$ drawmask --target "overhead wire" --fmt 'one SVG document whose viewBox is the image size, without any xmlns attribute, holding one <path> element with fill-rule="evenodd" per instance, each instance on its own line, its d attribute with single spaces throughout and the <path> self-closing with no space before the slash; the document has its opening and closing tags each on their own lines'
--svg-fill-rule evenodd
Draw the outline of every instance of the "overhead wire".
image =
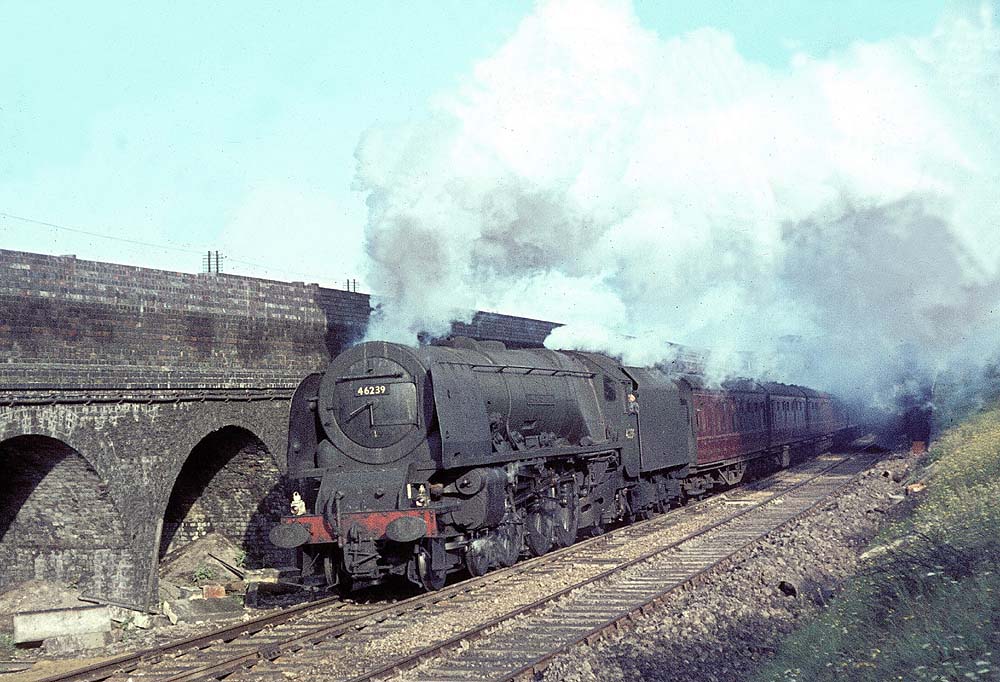
<svg viewBox="0 0 1000 682">
<path fill-rule="evenodd" d="M 60 230 L 136 245 L 188 253 L 203 253 L 200 251 L 196 251 L 192 249 L 153 243 L 105 234 L 83 229 L 16 215 L 4 212 L 0 212 L 1 217 Z"/>
<path fill-rule="evenodd" d="M 196 249 L 190 246 L 186 247 L 150 242 L 111 235 L 84 229 L 22 216 L 0 211 L 0 217 L 73 233 L 85 235 L 122 243 L 177 252 L 203 256 L 210 251 L 215 251 L 215 249 Z M 276 273 L 314 278 L 316 274 L 299 271 L 290 270 L 245 260 L 223 252 L 222 257 L 227 262 L 235 263 Z"/>
</svg>

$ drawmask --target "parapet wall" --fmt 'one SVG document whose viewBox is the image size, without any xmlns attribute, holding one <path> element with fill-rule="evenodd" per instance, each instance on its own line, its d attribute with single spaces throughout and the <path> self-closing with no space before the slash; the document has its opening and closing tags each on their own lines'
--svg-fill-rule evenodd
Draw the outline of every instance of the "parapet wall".
<svg viewBox="0 0 1000 682">
<path fill-rule="evenodd" d="M 0 386 L 7 388 L 76 388 L 188 387 L 261 388 L 294 386 L 304 375 L 322 368 L 327 360 L 364 334 L 370 311 L 369 295 L 325 288 L 314 284 L 292 283 L 221 274 L 188 274 L 0 249 Z M 538 346 L 556 324 L 490 313 L 477 313 L 470 324 L 455 324 L 455 333 L 522 346 Z"/>
</svg>

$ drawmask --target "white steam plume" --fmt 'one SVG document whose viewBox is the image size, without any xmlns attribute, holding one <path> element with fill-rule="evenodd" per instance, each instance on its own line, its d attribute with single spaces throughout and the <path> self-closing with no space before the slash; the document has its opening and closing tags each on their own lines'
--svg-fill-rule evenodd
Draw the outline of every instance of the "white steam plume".
<svg viewBox="0 0 1000 682">
<path fill-rule="evenodd" d="M 623 353 L 627 361 L 645 364 L 663 356 L 666 340 L 711 349 L 717 358 L 753 350 L 769 375 L 878 400 L 889 398 L 903 366 L 935 374 L 959 357 L 982 366 L 1000 351 L 1000 108 L 1000 39 L 989 4 L 967 15 L 946 15 L 931 36 L 859 44 L 823 60 L 798 54 L 787 68 L 775 69 L 744 59 L 728 34 L 706 28 L 667 41 L 640 26 L 629 3 L 591 0 L 557 0 L 540 4 L 503 47 L 478 65 L 460 90 L 437 102 L 429 120 L 371 131 L 359 144 L 357 185 L 368 193 L 370 281 L 387 300 L 370 327 L 368 336 L 414 342 L 418 330 L 441 334 L 468 310 L 483 308 L 567 322 L 547 342 L 552 347 L 585 347 Z"/>
</svg>

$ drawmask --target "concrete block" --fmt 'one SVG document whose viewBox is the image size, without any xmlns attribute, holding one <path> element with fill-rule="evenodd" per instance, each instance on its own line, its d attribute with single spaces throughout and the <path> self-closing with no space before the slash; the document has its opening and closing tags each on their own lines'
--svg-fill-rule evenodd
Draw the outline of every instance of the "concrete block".
<svg viewBox="0 0 1000 682">
<path fill-rule="evenodd" d="M 19 613 L 14 615 L 14 643 L 36 642 L 58 637 L 98 632 L 111 632 L 111 619 L 109 607 L 103 605 Z"/>
<path fill-rule="evenodd" d="M 149 629 L 153 627 L 153 618 L 148 614 L 139 612 L 135 612 L 135 614 L 130 622 L 130 625 L 136 628 L 143 629 Z"/>
<path fill-rule="evenodd" d="M 186 586 L 180 585 L 161 579 L 159 582 L 159 599 L 162 601 L 168 601 L 182 599 L 188 599 L 200 594 L 200 591 Z"/>
<path fill-rule="evenodd" d="M 272 568 L 256 569 L 248 570 L 245 575 L 244 580 L 249 583 L 272 583 L 277 582 L 281 579 L 282 573 L 282 569 Z"/>
<path fill-rule="evenodd" d="M 35 662 L 27 661 L 23 662 L 9 661 L 0 661 L 0 674 L 21 672 L 32 668 Z"/>
<path fill-rule="evenodd" d="M 52 655 L 73 653 L 85 650 L 103 648 L 111 643 L 112 637 L 111 632 L 91 632 L 87 633 L 46 638 L 43 643 L 43 647 L 46 653 Z"/>
<path fill-rule="evenodd" d="M 200 599 L 182 600 L 163 602 L 163 612 L 173 625 L 179 622 L 192 623 L 220 620 L 242 616 L 244 612 L 243 600 L 235 596 L 218 599 Z"/>
<path fill-rule="evenodd" d="M 112 621 L 120 624 L 124 627 L 134 627 L 142 629 L 149 629 L 152 625 L 152 620 L 150 616 L 143 612 L 126 608 L 114 606 L 109 607 Z"/>
<path fill-rule="evenodd" d="M 226 590 L 224 586 L 217 584 L 206 584 L 202 586 L 202 597 L 205 599 L 220 599 L 226 597 Z"/>
</svg>

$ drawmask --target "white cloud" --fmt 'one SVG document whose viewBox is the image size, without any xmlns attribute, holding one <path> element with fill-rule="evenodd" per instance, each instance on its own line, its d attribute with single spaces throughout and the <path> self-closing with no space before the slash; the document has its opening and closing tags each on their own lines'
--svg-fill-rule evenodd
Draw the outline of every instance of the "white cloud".
<svg viewBox="0 0 1000 682">
<path fill-rule="evenodd" d="M 553 0 L 539 5 L 504 46 L 477 66 L 459 91 L 436 101 L 436 114 L 427 120 L 371 133 L 359 146 L 358 186 L 369 195 L 368 246 L 373 284 L 391 299 L 369 335 L 413 340 L 417 330 L 443 331 L 458 310 L 485 306 L 580 323 L 580 344 L 606 343 L 618 333 L 650 340 L 653 354 L 664 339 L 717 349 L 724 356 L 739 350 L 755 350 L 775 375 L 877 397 L 905 361 L 939 368 L 950 362 L 959 343 L 985 357 L 1000 349 L 996 323 L 1000 248 L 1000 206 L 995 198 L 1000 138 L 998 35 L 989 14 L 948 17 L 931 37 L 860 44 L 824 60 L 798 55 L 786 69 L 770 68 L 742 58 L 729 35 L 709 28 L 665 41 L 641 27 L 627 2 Z M 573 344 L 572 330 L 563 330 L 552 343 Z"/>
</svg>

